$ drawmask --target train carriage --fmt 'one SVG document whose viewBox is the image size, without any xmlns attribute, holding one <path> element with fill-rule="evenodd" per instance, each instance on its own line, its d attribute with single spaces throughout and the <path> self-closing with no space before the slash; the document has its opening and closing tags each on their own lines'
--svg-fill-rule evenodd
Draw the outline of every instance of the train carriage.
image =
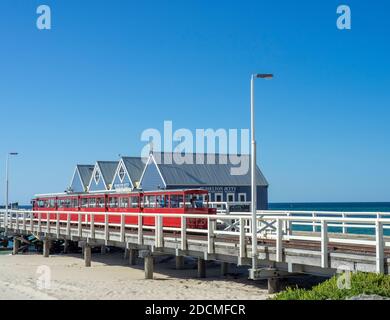
<svg viewBox="0 0 390 320">
<path fill-rule="evenodd" d="M 49 213 L 49 219 L 54 222 L 57 218 L 56 214 L 51 212 L 59 212 L 60 220 L 67 221 L 67 214 L 61 214 L 61 211 L 76 212 L 70 215 L 71 222 L 76 222 L 80 213 L 83 222 L 88 223 L 92 221 L 91 211 L 94 213 L 94 221 L 97 225 L 105 223 L 105 215 L 100 213 L 110 213 L 108 216 L 108 223 L 120 225 L 121 221 L 121 213 L 145 213 L 180 214 L 216 214 L 216 210 L 208 207 L 208 191 L 200 189 L 183 190 L 165 190 L 142 192 L 116 192 L 94 193 L 72 194 L 60 194 L 38 195 L 32 201 L 34 211 L 42 211 L 41 219 L 47 219 Z M 203 229 L 207 228 L 207 219 L 193 218 L 187 218 L 187 227 L 195 229 Z M 163 217 L 163 227 L 173 227 L 178 228 L 182 225 L 180 218 L 174 217 Z M 125 225 L 138 225 L 138 216 L 125 216 Z M 144 216 L 142 223 L 147 226 L 155 226 L 155 218 L 152 216 Z"/>
</svg>

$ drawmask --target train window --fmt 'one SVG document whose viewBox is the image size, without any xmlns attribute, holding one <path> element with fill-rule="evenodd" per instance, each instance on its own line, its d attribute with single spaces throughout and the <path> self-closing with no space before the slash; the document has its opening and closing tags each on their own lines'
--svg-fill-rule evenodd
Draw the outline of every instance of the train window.
<svg viewBox="0 0 390 320">
<path fill-rule="evenodd" d="M 104 198 L 97 198 L 96 201 L 96 207 L 99 208 L 104 208 L 105 206 L 105 202 Z"/>
<path fill-rule="evenodd" d="M 46 201 L 42 200 L 38 200 L 38 202 L 37 203 L 39 208 L 45 208 L 46 206 Z"/>
<path fill-rule="evenodd" d="M 169 206 L 169 196 L 167 195 L 159 195 L 158 197 L 157 195 L 156 202 L 157 208 L 168 208 Z"/>
<path fill-rule="evenodd" d="M 183 203 L 183 195 L 179 195 L 175 194 L 170 196 L 170 202 L 171 208 L 182 208 L 184 204 Z"/>
<path fill-rule="evenodd" d="M 81 201 L 81 207 L 83 208 L 87 208 L 88 206 L 88 198 L 82 198 Z"/>
<path fill-rule="evenodd" d="M 131 196 L 130 199 L 131 208 L 138 208 L 139 206 L 139 197 L 137 196 Z"/>
<path fill-rule="evenodd" d="M 186 208 L 202 208 L 203 206 L 203 201 L 199 194 L 186 194 L 185 197 Z"/>
<path fill-rule="evenodd" d="M 71 202 L 71 207 L 73 208 L 77 208 L 78 206 L 78 199 L 72 199 Z"/>
<path fill-rule="evenodd" d="M 118 198 L 114 197 L 110 197 L 109 200 L 109 207 L 112 208 L 117 208 L 118 206 Z"/>
<path fill-rule="evenodd" d="M 56 203 L 55 199 L 50 199 L 47 203 L 47 207 L 50 208 L 55 208 L 55 201 Z"/>
<path fill-rule="evenodd" d="M 155 195 L 151 195 L 149 196 L 145 196 L 144 199 L 144 207 L 147 208 L 154 208 L 156 205 L 156 197 Z"/>
<path fill-rule="evenodd" d="M 129 206 L 129 198 L 125 197 L 121 197 L 120 199 L 119 197 L 119 207 L 122 208 L 128 208 Z"/>
<path fill-rule="evenodd" d="M 90 198 L 89 201 L 89 207 L 92 208 L 96 208 L 96 198 Z"/>
</svg>

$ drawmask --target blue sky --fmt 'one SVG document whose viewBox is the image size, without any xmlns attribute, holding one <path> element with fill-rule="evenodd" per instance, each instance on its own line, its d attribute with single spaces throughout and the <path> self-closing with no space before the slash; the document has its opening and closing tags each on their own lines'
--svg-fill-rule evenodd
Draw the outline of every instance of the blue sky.
<svg viewBox="0 0 390 320">
<path fill-rule="evenodd" d="M 163 120 L 172 120 L 174 129 L 185 128 L 249 128 L 249 79 L 252 72 L 273 72 L 275 80 L 256 82 L 258 161 L 270 184 L 270 201 L 390 201 L 390 64 L 388 58 L 390 54 L 390 4 L 385 1 L 256 1 L 150 0 L 136 1 L 58 0 L 54 1 L 2 0 L 0 19 L 0 120 L 0 163 L 4 163 L 7 151 L 19 151 L 21 156 L 12 159 L 11 176 L 11 200 L 27 203 L 34 193 L 63 191 L 69 183 L 75 164 L 117 159 L 119 155 L 139 155 L 144 143 L 140 141 L 141 132 L 148 128 L 163 129 Z M 336 7 L 341 4 L 349 4 L 352 11 L 352 31 L 341 31 L 336 28 Z M 36 8 L 41 4 L 50 5 L 52 12 L 52 31 L 39 31 L 36 27 Z M 0 193 L 4 195 L 4 183 L 0 184 Z M 0 173 L 0 181 L 4 181 L 4 169 Z"/>
</svg>

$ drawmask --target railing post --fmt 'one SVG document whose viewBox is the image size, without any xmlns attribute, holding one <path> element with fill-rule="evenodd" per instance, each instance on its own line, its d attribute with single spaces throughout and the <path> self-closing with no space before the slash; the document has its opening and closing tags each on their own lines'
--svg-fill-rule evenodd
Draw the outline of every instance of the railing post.
<svg viewBox="0 0 390 320">
<path fill-rule="evenodd" d="M 78 214 L 78 233 L 79 237 L 82 237 L 82 217 L 80 211 Z"/>
<path fill-rule="evenodd" d="M 346 232 L 345 222 L 343 220 L 342 225 L 342 233 L 345 234 Z M 347 218 L 346 217 L 345 213 L 343 211 L 341 214 L 343 219 Z"/>
<path fill-rule="evenodd" d="M 50 233 L 51 228 L 50 225 L 50 212 L 47 213 L 46 226 L 46 232 L 49 233 Z"/>
<path fill-rule="evenodd" d="M 23 212 L 22 215 L 23 222 L 22 222 L 23 224 L 22 225 L 23 231 L 26 231 L 26 212 Z"/>
<path fill-rule="evenodd" d="M 187 221 L 185 216 L 182 216 L 181 219 L 181 250 L 187 250 L 187 236 L 186 231 L 187 225 Z"/>
<path fill-rule="evenodd" d="M 57 238 L 61 237 L 60 236 L 60 215 L 57 211 L 56 216 L 56 230 Z"/>
<path fill-rule="evenodd" d="M 155 218 L 155 246 L 158 248 L 162 248 L 163 246 L 163 235 L 162 220 L 162 216 L 158 215 L 156 215 Z"/>
<path fill-rule="evenodd" d="M 90 214 L 90 238 L 93 239 L 95 238 L 95 228 L 94 221 L 95 219 L 94 214 Z"/>
<path fill-rule="evenodd" d="M 209 254 L 213 254 L 214 252 L 214 221 L 212 221 L 210 215 L 208 218 L 207 216 L 208 228 L 208 252 Z"/>
<path fill-rule="evenodd" d="M 67 221 L 66 232 L 67 236 L 69 236 L 70 238 L 71 234 L 71 225 L 70 227 L 71 218 L 70 213 L 67 213 Z"/>
<path fill-rule="evenodd" d="M 19 231 L 19 213 L 20 212 L 16 211 L 16 216 L 15 214 L 16 218 L 16 230 Z"/>
<path fill-rule="evenodd" d="M 277 217 L 276 222 L 276 262 L 282 262 L 283 257 L 282 244 L 283 236 L 282 221 L 279 217 L 278 219 Z"/>
<path fill-rule="evenodd" d="M 121 215 L 121 221 L 120 232 L 120 236 L 121 242 L 124 242 L 125 240 L 125 216 L 123 212 Z"/>
<path fill-rule="evenodd" d="M 292 223 L 290 219 L 289 219 L 287 221 L 287 233 L 288 235 L 292 235 Z M 287 213 L 286 211 L 286 215 L 288 218 L 292 217 L 291 216 L 291 213 L 288 211 Z"/>
<path fill-rule="evenodd" d="M 143 244 L 143 221 L 142 214 L 139 214 L 138 217 L 138 244 L 141 245 Z"/>
<path fill-rule="evenodd" d="M 379 273 L 384 273 L 384 249 L 383 228 L 383 224 L 378 219 L 375 226 L 376 228 L 376 272 Z"/>
<path fill-rule="evenodd" d="M 316 232 L 316 229 L 315 220 L 314 220 L 316 216 L 316 213 L 314 212 L 312 212 L 312 219 L 313 217 L 312 224 L 312 231 L 315 232 Z"/>
<path fill-rule="evenodd" d="M 32 233 L 34 230 L 34 213 L 33 211 L 30 215 L 30 227 Z"/>
<path fill-rule="evenodd" d="M 42 231 L 42 225 L 41 227 L 42 220 L 41 222 L 42 218 L 42 213 L 40 212 L 38 212 L 38 233 L 41 233 Z"/>
<path fill-rule="evenodd" d="M 239 218 L 240 230 L 239 246 L 240 254 L 240 258 L 245 258 L 246 256 L 246 249 L 245 232 L 245 219 L 243 218 Z"/>
<path fill-rule="evenodd" d="M 107 241 L 109 240 L 109 214 L 107 213 L 105 213 L 105 229 L 104 227 L 105 233 L 105 241 L 107 245 Z"/>
<path fill-rule="evenodd" d="M 328 259 L 328 228 L 327 221 L 321 220 L 321 267 L 324 268 L 328 268 L 329 264 Z"/>
</svg>

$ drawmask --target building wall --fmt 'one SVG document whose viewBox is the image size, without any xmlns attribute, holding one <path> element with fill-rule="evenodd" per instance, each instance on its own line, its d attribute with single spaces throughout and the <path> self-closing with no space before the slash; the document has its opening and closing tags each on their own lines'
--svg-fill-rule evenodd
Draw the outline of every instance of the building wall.
<svg viewBox="0 0 390 320">
<path fill-rule="evenodd" d="M 72 181 L 71 186 L 70 186 L 73 191 L 73 192 L 77 192 L 77 193 L 81 192 L 85 192 L 84 187 L 82 183 L 78 173 L 76 172 L 74 176 Z"/>
<path fill-rule="evenodd" d="M 113 184 L 112 187 L 113 190 L 119 189 L 130 188 L 132 187 L 131 182 L 127 174 L 125 176 L 123 180 L 123 182 L 122 183 L 119 177 L 119 174 L 117 173 L 114 178 Z"/>
<path fill-rule="evenodd" d="M 209 191 L 210 199 L 211 202 L 215 202 L 218 194 L 222 194 L 222 202 L 227 202 L 229 194 L 234 194 L 234 201 L 239 201 L 239 194 L 246 194 L 246 201 L 251 201 L 251 186 L 204 186 L 194 185 L 192 186 L 168 186 L 167 189 L 196 189 L 201 188 Z M 268 210 L 268 187 L 264 186 L 257 186 L 257 210 Z"/>
<path fill-rule="evenodd" d="M 92 182 L 91 182 L 89 191 L 106 191 L 106 188 L 104 184 L 103 179 L 104 178 L 100 177 L 99 182 L 97 185 L 93 176 L 92 178 Z"/>
<path fill-rule="evenodd" d="M 164 189 L 165 187 L 164 181 L 162 180 L 161 176 L 158 171 L 156 164 L 152 162 L 148 164 L 146 169 L 145 170 L 144 175 L 142 179 L 142 184 L 140 187 L 145 191 L 147 191 L 158 190 L 159 188 Z"/>
</svg>

